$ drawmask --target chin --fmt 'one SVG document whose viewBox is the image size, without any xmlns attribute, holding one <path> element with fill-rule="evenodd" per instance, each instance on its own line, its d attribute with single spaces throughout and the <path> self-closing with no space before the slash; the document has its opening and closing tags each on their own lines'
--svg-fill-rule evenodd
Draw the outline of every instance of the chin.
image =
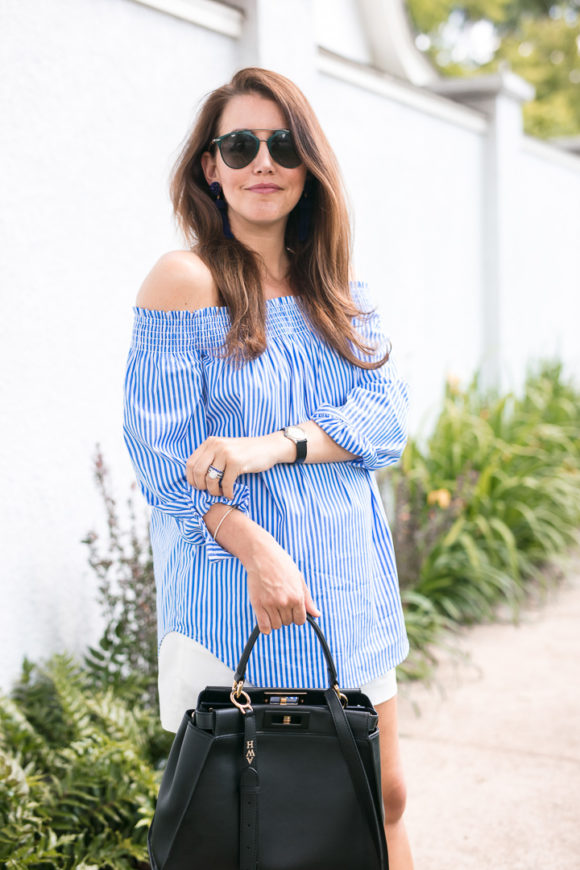
<svg viewBox="0 0 580 870">
<path fill-rule="evenodd" d="M 240 213 L 240 218 L 250 224 L 261 226 L 273 225 L 287 219 L 289 212 L 279 210 L 266 212 L 263 210 L 250 213 Z"/>
</svg>

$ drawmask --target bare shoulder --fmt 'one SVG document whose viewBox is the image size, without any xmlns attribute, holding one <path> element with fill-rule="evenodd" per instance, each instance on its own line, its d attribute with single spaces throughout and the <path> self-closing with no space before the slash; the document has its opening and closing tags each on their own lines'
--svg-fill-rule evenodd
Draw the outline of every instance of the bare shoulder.
<svg viewBox="0 0 580 870">
<path fill-rule="evenodd" d="M 159 258 L 145 278 L 139 290 L 135 304 L 139 307 L 158 310 L 193 310 L 218 304 L 218 292 L 211 271 L 196 253 L 186 250 L 174 250 L 164 254 Z"/>
</svg>

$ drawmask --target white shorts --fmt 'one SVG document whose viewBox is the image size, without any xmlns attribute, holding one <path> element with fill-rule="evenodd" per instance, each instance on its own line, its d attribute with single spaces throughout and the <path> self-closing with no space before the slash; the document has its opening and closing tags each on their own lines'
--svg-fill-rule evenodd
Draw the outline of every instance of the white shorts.
<svg viewBox="0 0 580 870">
<path fill-rule="evenodd" d="M 170 632 L 164 637 L 159 651 L 158 674 L 158 683 L 161 725 L 165 730 L 176 732 L 181 722 L 185 711 L 196 706 L 198 695 L 208 685 L 220 686 L 233 684 L 234 671 L 227 666 L 208 650 L 196 641 L 178 632 Z M 397 694 L 396 671 L 394 669 L 361 686 L 361 691 L 367 695 L 374 706 L 390 699 Z"/>
</svg>

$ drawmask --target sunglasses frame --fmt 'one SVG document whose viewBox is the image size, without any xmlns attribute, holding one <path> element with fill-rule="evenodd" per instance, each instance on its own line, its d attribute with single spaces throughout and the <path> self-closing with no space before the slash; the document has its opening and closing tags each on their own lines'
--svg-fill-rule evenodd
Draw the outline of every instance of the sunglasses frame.
<svg viewBox="0 0 580 870">
<path fill-rule="evenodd" d="M 229 168 L 236 169 L 241 169 L 245 168 L 251 164 L 258 154 L 261 142 L 266 142 L 268 149 L 270 155 L 276 164 L 285 168 L 298 168 L 303 162 L 301 158 L 296 167 L 288 167 L 276 160 L 272 153 L 271 146 L 273 138 L 281 133 L 289 134 L 294 145 L 294 141 L 290 130 L 281 128 L 282 129 L 273 130 L 267 139 L 261 139 L 248 129 L 235 130 L 214 139 L 210 141 L 210 146 L 217 145 L 219 149 L 222 159 Z M 251 159 L 247 163 L 242 166 L 231 166 L 224 157 L 222 150 L 222 141 L 237 133 L 243 133 L 249 135 L 257 144 L 255 152 Z M 298 157 L 298 152 L 294 149 Z"/>
</svg>

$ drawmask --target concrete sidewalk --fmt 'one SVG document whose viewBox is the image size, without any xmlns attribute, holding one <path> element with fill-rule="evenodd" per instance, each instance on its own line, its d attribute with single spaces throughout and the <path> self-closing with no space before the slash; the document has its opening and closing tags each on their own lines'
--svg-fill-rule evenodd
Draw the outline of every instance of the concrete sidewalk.
<svg viewBox="0 0 580 870">
<path fill-rule="evenodd" d="M 580 870 L 580 550 L 575 550 L 565 565 L 565 578 L 549 592 L 545 603 L 536 602 L 523 608 L 519 627 L 506 622 L 467 629 L 458 645 L 471 656 L 468 664 L 445 653 L 435 675 L 436 684 L 429 688 L 422 684 L 399 685 L 399 735 L 408 790 L 406 821 L 417 870 Z"/>
</svg>

